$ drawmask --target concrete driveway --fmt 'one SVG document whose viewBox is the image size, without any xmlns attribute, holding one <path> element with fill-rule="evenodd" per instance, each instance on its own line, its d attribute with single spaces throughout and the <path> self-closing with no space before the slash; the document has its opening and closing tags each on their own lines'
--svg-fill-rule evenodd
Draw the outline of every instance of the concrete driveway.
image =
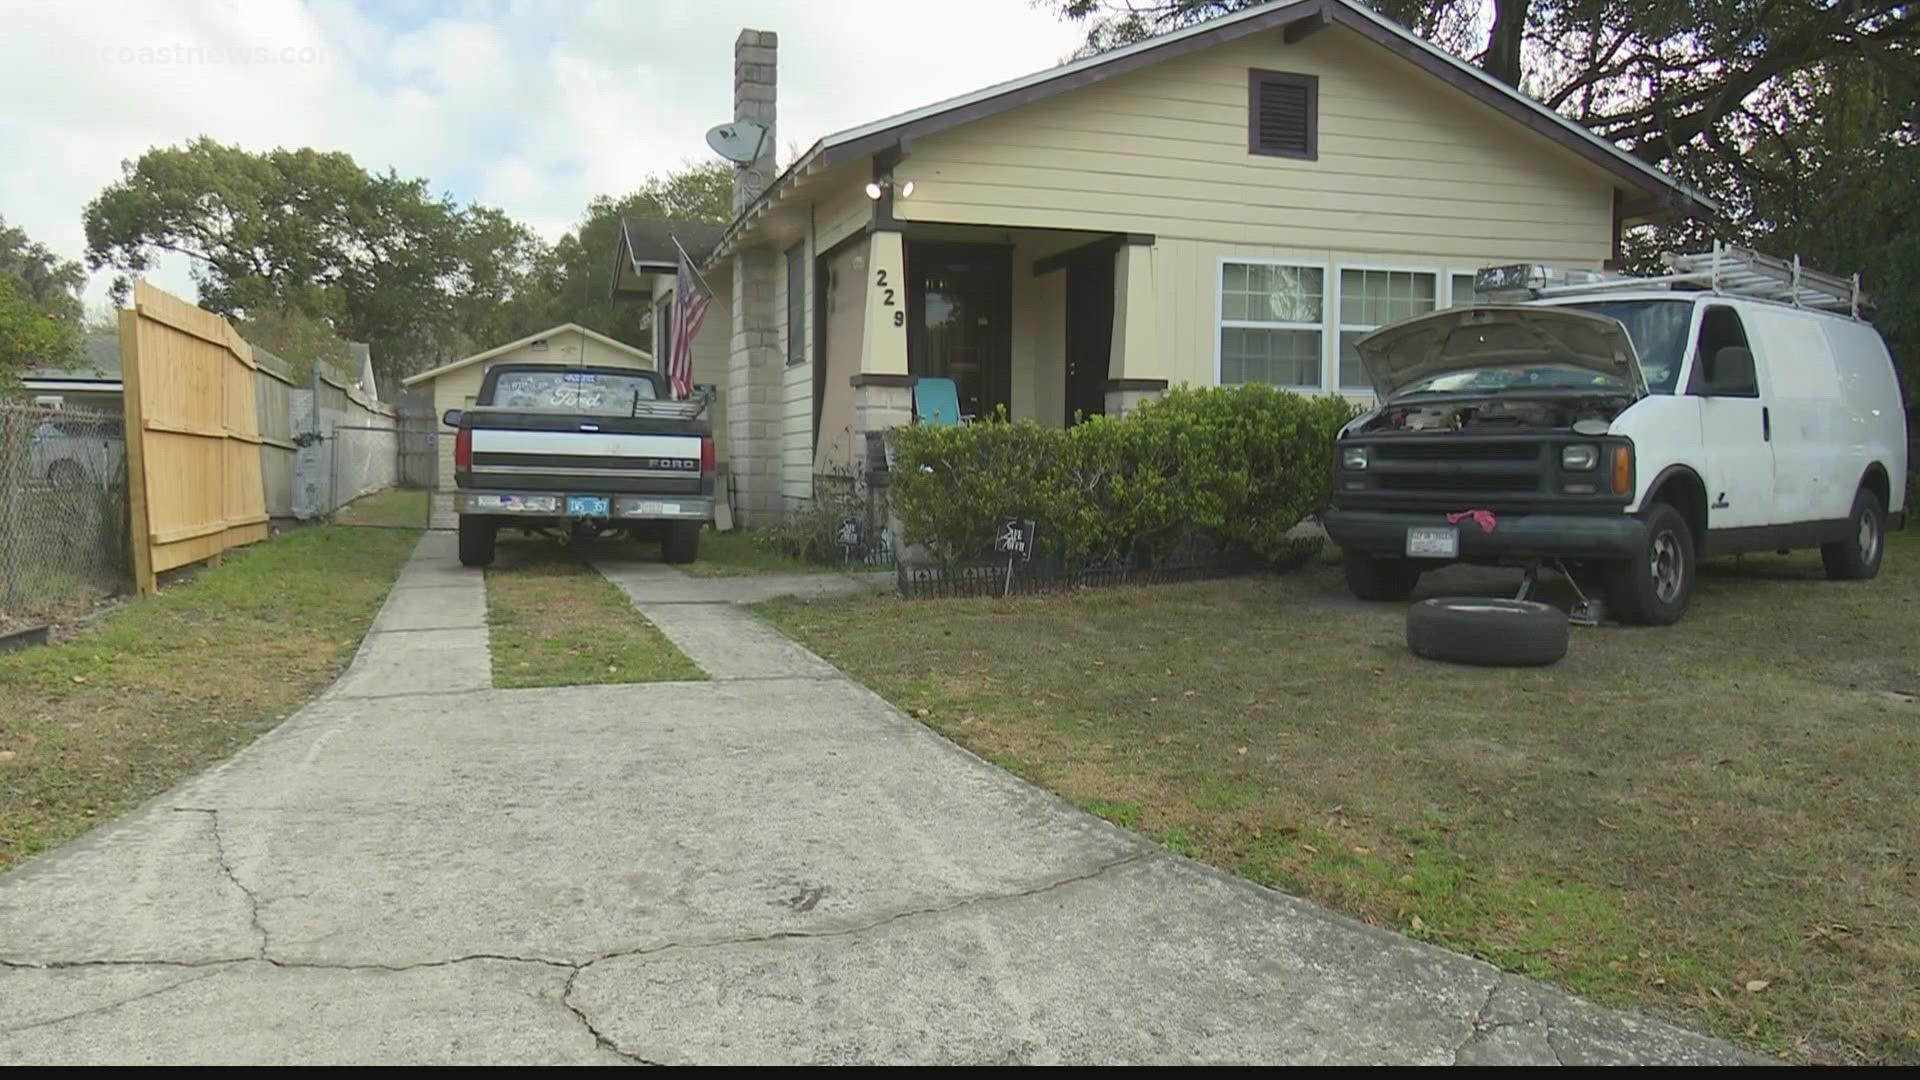
<svg viewBox="0 0 1920 1080">
<path fill-rule="evenodd" d="M 1170 855 L 954 748 L 734 605 L 778 589 L 847 587 L 841 578 L 699 583 L 658 565 L 603 566 L 714 682 L 508 691 L 490 690 L 481 577 L 455 566 L 449 534 L 425 538 L 349 672 L 327 694 L 237 757 L 84 839 L 0 877 L 0 1063 L 1085 1062 L 1719 1062 L 1740 1060 L 1729 1046 L 1590 1005 L 1451 953 L 1372 929 Z"/>
</svg>

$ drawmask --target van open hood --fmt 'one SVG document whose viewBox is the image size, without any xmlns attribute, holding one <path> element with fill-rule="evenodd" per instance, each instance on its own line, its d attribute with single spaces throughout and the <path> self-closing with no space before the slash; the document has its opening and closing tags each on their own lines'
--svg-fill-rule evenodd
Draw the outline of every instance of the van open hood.
<svg viewBox="0 0 1920 1080">
<path fill-rule="evenodd" d="M 1604 374 L 1630 387 L 1635 398 L 1646 395 L 1646 381 L 1625 326 L 1615 319 L 1563 306 L 1535 305 L 1478 305 L 1439 311 L 1383 327 L 1362 337 L 1355 345 L 1379 400 L 1389 400 L 1404 388 L 1436 375 L 1477 368 L 1559 364 Z"/>
</svg>

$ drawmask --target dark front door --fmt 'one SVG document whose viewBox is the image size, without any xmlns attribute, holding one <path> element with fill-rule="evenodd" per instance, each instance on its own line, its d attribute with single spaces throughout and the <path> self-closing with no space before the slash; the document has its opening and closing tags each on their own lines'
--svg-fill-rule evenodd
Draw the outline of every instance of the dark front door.
<svg viewBox="0 0 1920 1080">
<path fill-rule="evenodd" d="M 909 241 L 906 252 L 909 317 L 909 368 L 912 375 L 953 379 L 963 417 L 989 417 L 998 408 L 1010 408 L 1011 296 L 1011 249 L 999 246 Z"/>
<path fill-rule="evenodd" d="M 1108 378 L 1114 305 L 1114 255 L 1108 250 L 1077 258 L 1066 267 L 1065 423 L 1072 426 L 1079 418 L 1104 414 L 1105 385 Z"/>
</svg>

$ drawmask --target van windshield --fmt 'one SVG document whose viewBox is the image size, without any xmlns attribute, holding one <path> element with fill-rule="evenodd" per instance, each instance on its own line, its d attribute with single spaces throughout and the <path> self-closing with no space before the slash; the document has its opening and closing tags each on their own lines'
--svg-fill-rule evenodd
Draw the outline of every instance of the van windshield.
<svg viewBox="0 0 1920 1080">
<path fill-rule="evenodd" d="M 1585 302 L 1569 305 L 1587 312 L 1616 319 L 1625 326 L 1638 358 L 1650 393 L 1673 394 L 1684 358 L 1691 325 L 1693 303 L 1683 299 L 1640 299 Z"/>
<path fill-rule="evenodd" d="M 655 382 L 645 374 L 627 375 L 575 370 L 503 371 L 498 377 L 493 391 L 491 405 L 528 410 L 574 412 L 586 415 L 611 416 L 632 416 L 639 402 L 652 401 L 657 397 Z"/>
</svg>

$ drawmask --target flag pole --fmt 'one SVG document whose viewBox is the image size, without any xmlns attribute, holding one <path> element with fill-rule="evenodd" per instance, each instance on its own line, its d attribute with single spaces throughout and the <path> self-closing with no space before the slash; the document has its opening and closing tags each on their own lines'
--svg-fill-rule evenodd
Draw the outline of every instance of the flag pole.
<svg viewBox="0 0 1920 1080">
<path fill-rule="evenodd" d="M 691 257 L 675 235 L 669 234 L 680 256 L 699 285 L 710 297 L 716 295 L 714 291 L 699 270 L 695 261 Z"/>
</svg>

